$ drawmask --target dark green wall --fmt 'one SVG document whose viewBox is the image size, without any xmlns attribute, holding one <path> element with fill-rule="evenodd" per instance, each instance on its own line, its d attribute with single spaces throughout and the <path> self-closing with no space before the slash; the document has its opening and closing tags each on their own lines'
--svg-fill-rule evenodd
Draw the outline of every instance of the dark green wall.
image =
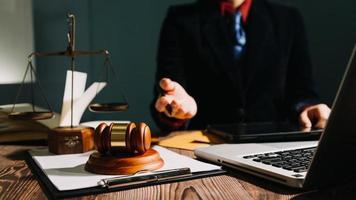
<svg viewBox="0 0 356 200">
<path fill-rule="evenodd" d="M 82 121 L 101 119 L 108 119 L 146 121 L 153 127 L 153 122 L 150 115 L 149 106 L 152 96 L 157 41 L 161 24 L 169 5 L 193 1 L 191 0 L 147 0 L 133 1 L 111 0 L 102 1 L 86 0 L 58 1 L 34 0 L 35 50 L 40 51 L 53 51 L 64 50 L 66 46 L 66 12 L 74 12 L 77 20 L 77 49 L 108 49 L 111 53 L 112 62 L 115 69 L 118 73 L 118 82 L 111 82 L 115 85 L 105 89 L 111 94 L 116 94 L 118 98 L 122 89 L 127 97 L 131 106 L 129 111 L 116 114 L 94 114 L 87 111 Z M 312 57 L 315 70 L 316 83 L 322 100 L 331 104 L 343 72 L 345 68 L 354 43 L 356 42 L 356 2 L 352 0 L 335 1 L 285 0 L 278 1 L 298 7 L 304 17 L 309 38 Z M 69 60 L 61 57 L 57 58 L 41 58 L 37 60 L 37 66 L 41 82 L 50 101 L 56 111 L 60 111 L 64 85 L 65 72 L 68 67 Z M 84 57 L 77 60 L 77 69 L 89 73 L 88 84 L 97 79 L 102 67 L 102 57 Z M 4 96 L 1 103 L 11 103 L 13 91 L 10 98 Z M 0 87 L 0 90 L 10 92 L 9 87 Z"/>
<path fill-rule="evenodd" d="M 158 37 L 161 24 L 169 5 L 191 1 L 165 0 L 118 1 L 113 0 L 107 1 L 89 1 L 85 0 L 67 1 L 54 1 L 34 0 L 35 42 L 37 51 L 52 51 L 65 49 L 66 43 L 66 12 L 75 12 L 77 23 L 77 49 L 95 50 L 100 49 L 108 49 L 111 54 L 111 60 L 117 74 L 117 81 L 109 82 L 109 86 L 100 94 L 108 97 L 109 101 L 116 97 L 122 99 L 120 92 L 124 92 L 130 104 L 130 111 L 114 114 L 97 114 L 86 111 L 82 121 L 101 119 L 144 121 L 153 126 L 153 122 L 150 115 L 149 104 L 152 99 L 155 64 L 155 57 Z M 56 111 L 60 111 L 64 85 L 65 74 L 69 61 L 64 58 L 39 58 L 37 64 L 41 80 L 46 86 L 46 91 Z M 98 75 L 103 71 L 103 57 L 84 57 L 77 61 L 77 69 L 88 72 L 88 85 L 99 79 Z M 110 80 L 115 79 L 112 75 Z"/>
<path fill-rule="evenodd" d="M 334 98 L 352 50 L 354 45 L 356 42 L 356 1 L 352 0 L 333 1 L 331 0 L 277 0 L 279 2 L 297 7 L 303 15 L 309 39 L 309 45 L 315 73 L 315 78 L 318 91 L 322 100 L 331 105 Z"/>
<path fill-rule="evenodd" d="M 115 115 L 120 119 L 128 119 L 137 121 L 142 120 L 153 124 L 150 115 L 149 104 L 152 99 L 154 74 L 155 68 L 155 59 L 157 43 L 160 27 L 164 16 L 169 5 L 185 1 L 171 0 L 142 0 L 138 1 L 107 1 L 103 3 L 100 1 L 91 1 L 91 24 L 92 48 L 96 49 L 106 47 L 112 54 L 112 60 L 119 73 L 120 84 L 115 84 L 118 86 L 110 89 L 114 92 L 124 88 L 131 107 L 129 111 L 121 114 Z M 96 60 L 92 63 L 96 66 L 101 66 L 101 60 Z M 96 117 L 104 118 L 108 116 L 98 116 Z M 98 68 L 92 70 L 97 72 Z"/>
</svg>

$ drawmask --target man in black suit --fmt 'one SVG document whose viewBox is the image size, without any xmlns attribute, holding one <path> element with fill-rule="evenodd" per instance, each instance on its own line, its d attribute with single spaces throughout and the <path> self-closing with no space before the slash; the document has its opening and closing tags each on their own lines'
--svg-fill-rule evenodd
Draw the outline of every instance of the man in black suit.
<svg viewBox="0 0 356 200">
<path fill-rule="evenodd" d="M 201 129 L 210 123 L 257 122 L 283 121 L 287 120 L 298 121 L 302 126 L 324 128 L 330 112 L 329 106 L 319 103 L 313 84 L 312 70 L 306 35 L 302 18 L 296 9 L 270 2 L 266 0 L 200 0 L 191 4 L 170 7 L 164 22 L 161 31 L 157 61 L 158 65 L 156 76 L 157 84 L 164 93 L 155 92 L 157 99 L 153 102 L 152 113 L 160 128 L 167 131 L 184 128 Z"/>
</svg>

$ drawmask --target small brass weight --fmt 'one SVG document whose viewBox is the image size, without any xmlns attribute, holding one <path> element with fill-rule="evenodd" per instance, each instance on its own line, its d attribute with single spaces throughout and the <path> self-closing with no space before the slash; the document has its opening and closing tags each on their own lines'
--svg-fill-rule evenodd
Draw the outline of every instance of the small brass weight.
<svg viewBox="0 0 356 200">
<path fill-rule="evenodd" d="M 95 146 L 98 152 L 95 152 L 91 154 L 85 166 L 85 169 L 90 172 L 100 174 L 108 174 L 112 175 L 121 174 L 134 174 L 140 171 L 150 171 L 158 169 L 163 166 L 163 161 L 158 152 L 151 148 L 151 134 L 150 129 L 144 122 L 137 123 L 132 122 L 128 123 L 112 123 L 108 125 L 104 123 L 99 124 L 95 131 L 94 140 Z"/>
</svg>

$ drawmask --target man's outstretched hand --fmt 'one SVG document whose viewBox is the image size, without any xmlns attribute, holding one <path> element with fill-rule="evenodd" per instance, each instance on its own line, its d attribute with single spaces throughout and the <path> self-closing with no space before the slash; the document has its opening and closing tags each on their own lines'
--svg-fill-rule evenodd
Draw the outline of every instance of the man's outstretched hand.
<svg viewBox="0 0 356 200">
<path fill-rule="evenodd" d="M 159 85 L 163 91 L 164 95 L 159 96 L 155 103 L 155 107 L 158 112 L 163 112 L 169 117 L 180 119 L 191 119 L 196 115 L 197 111 L 197 106 L 196 102 L 193 97 L 190 96 L 180 84 L 167 78 L 160 79 Z"/>
<path fill-rule="evenodd" d="M 331 111 L 330 109 L 327 105 L 323 104 L 316 104 L 318 105 L 309 106 L 304 109 L 301 113 L 299 117 L 299 122 L 301 126 L 308 128 L 314 127 L 317 128 L 325 128 L 327 120 L 328 120 Z"/>
</svg>

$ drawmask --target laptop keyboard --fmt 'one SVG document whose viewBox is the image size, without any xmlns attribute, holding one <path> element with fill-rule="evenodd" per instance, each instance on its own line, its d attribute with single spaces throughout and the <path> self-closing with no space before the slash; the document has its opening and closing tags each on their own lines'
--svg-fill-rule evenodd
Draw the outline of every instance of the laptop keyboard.
<svg viewBox="0 0 356 200">
<path fill-rule="evenodd" d="M 304 172 L 306 172 L 311 162 L 311 160 L 316 149 L 316 147 L 311 147 L 313 148 L 305 148 L 273 152 L 269 153 L 259 154 L 244 156 L 243 158 L 247 159 L 251 159 L 256 162 L 259 162 L 267 165 L 271 165 L 278 168 L 282 168 L 286 170 L 293 171 L 297 173 Z"/>
</svg>

